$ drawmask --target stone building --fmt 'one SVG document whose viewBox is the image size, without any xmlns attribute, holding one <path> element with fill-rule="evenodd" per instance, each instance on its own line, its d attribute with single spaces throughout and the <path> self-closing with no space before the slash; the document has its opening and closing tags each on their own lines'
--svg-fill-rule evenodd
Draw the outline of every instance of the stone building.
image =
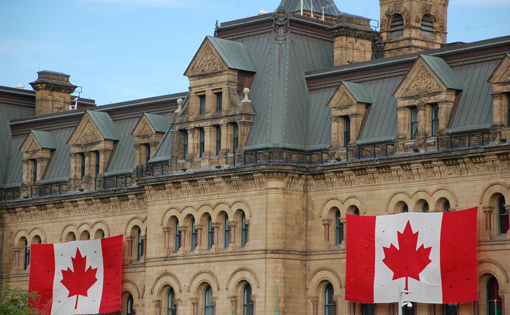
<svg viewBox="0 0 510 315">
<path fill-rule="evenodd" d="M 0 189 L 1 235 L 0 286 L 28 287 L 31 244 L 93 239 L 124 234 L 121 314 L 247 314 L 272 314 L 276 312 L 276 287 L 279 282 L 279 314 L 397 314 L 396 304 L 359 304 L 345 301 L 345 215 L 384 215 L 403 212 L 431 212 L 454 211 L 478 206 L 478 301 L 445 305 L 414 304 L 407 314 L 494 314 L 510 310 L 509 280 L 510 262 L 509 201 L 510 190 L 510 36 L 465 44 L 446 45 L 446 0 L 381 0 L 381 32 L 373 31 L 367 19 L 343 13 L 323 0 L 313 0 L 316 11 L 307 4 L 301 16 L 299 0 L 283 0 L 276 12 L 221 24 L 213 37 L 206 37 L 185 73 L 190 83 L 188 92 L 101 106 L 91 100 L 71 96 L 74 90 L 67 74 L 41 70 L 32 91 L 0 87 Z"/>
</svg>

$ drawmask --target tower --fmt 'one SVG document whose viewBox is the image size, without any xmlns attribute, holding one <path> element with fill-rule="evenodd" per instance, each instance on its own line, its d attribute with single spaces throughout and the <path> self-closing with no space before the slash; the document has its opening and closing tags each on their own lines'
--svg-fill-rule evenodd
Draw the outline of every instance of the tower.
<svg viewBox="0 0 510 315">
<path fill-rule="evenodd" d="M 439 48 L 446 43 L 447 17 L 447 9 L 449 0 L 380 0 L 380 5 L 381 15 L 380 19 L 381 25 L 381 34 L 384 45 L 384 56 L 386 57 L 416 52 L 429 49 L 435 49 Z"/>
</svg>

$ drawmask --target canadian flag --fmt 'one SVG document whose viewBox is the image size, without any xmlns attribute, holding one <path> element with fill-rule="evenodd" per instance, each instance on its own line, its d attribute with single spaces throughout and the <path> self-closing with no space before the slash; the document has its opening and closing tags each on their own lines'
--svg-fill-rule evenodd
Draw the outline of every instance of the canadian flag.
<svg viewBox="0 0 510 315">
<path fill-rule="evenodd" d="M 398 301 L 400 287 L 412 292 L 404 296 L 405 301 L 429 303 L 458 303 L 477 300 L 477 258 L 476 254 L 477 208 L 467 210 L 442 213 L 406 213 L 382 216 L 360 216 L 348 215 L 346 223 L 346 286 L 345 299 L 349 301 L 367 303 L 389 303 Z"/>
<path fill-rule="evenodd" d="M 112 312 L 120 310 L 121 287 L 122 251 L 123 235 L 98 240 L 78 241 L 55 244 L 46 244 L 32 245 L 31 251 L 32 255 L 30 269 L 29 292 L 37 291 L 39 298 L 35 303 L 37 308 L 44 314 L 95 314 Z"/>
</svg>

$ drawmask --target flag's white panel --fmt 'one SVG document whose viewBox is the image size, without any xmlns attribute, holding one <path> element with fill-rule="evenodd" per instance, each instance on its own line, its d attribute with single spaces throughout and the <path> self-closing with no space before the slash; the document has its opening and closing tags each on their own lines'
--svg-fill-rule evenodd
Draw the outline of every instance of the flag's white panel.
<svg viewBox="0 0 510 315">
<path fill-rule="evenodd" d="M 409 277 L 409 289 L 412 293 L 403 296 L 405 300 L 418 302 L 435 303 L 442 303 L 441 275 L 440 262 L 440 245 L 442 213 L 405 213 L 391 216 L 378 216 L 376 220 L 375 241 L 376 248 L 374 290 L 374 303 L 387 303 L 396 301 L 398 298 L 398 286 L 405 287 L 405 278 L 393 280 L 393 271 L 382 261 L 385 257 L 383 247 L 389 248 L 392 244 L 399 250 L 398 233 L 395 231 L 403 232 L 408 221 L 410 222 L 414 234 L 418 232 L 418 240 L 416 250 L 423 244 L 425 248 L 432 247 L 429 258 L 432 262 L 420 273 L 420 282 Z"/>
<path fill-rule="evenodd" d="M 101 240 L 91 240 L 89 241 L 80 241 L 54 244 L 55 258 L 55 274 L 53 288 L 53 294 L 52 315 L 79 314 L 98 314 L 101 301 L 103 282 L 103 260 L 101 246 Z M 93 269 L 97 269 L 96 276 L 97 280 L 89 289 L 87 293 L 87 297 L 79 295 L 68 297 L 69 293 L 68 289 L 61 283 L 63 276 L 62 270 L 66 270 L 69 268 L 74 271 L 72 260 L 76 256 L 77 248 L 79 248 L 81 255 L 86 258 L 86 271 L 90 265 Z M 77 296 L 78 300 L 77 309 L 75 309 Z"/>
</svg>

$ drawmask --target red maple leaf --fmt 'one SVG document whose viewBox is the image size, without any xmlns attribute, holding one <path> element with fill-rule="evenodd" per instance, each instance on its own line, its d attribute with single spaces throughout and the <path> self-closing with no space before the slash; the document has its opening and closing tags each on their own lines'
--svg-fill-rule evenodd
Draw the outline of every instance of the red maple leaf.
<svg viewBox="0 0 510 315">
<path fill-rule="evenodd" d="M 76 254 L 76 258 L 72 258 L 74 273 L 68 266 L 67 270 L 62 270 L 63 276 L 63 280 L 60 281 L 69 291 L 68 297 L 76 295 L 77 297 L 75 307 L 76 310 L 77 308 L 79 294 L 80 295 L 87 297 L 88 291 L 91 286 L 97 281 L 96 277 L 97 269 L 93 269 L 90 266 L 86 271 L 86 256 L 82 257 L 78 247 Z"/>
<path fill-rule="evenodd" d="M 419 275 L 431 261 L 429 257 L 431 251 L 431 247 L 425 248 L 423 244 L 417 249 L 418 232 L 414 233 L 412 229 L 409 221 L 408 221 L 403 233 L 398 232 L 398 238 L 399 250 L 392 243 L 390 248 L 383 247 L 385 258 L 383 261 L 393 272 L 393 280 L 405 277 L 405 289 L 408 290 L 408 277 L 412 278 L 420 282 L 420 277 Z"/>
</svg>

